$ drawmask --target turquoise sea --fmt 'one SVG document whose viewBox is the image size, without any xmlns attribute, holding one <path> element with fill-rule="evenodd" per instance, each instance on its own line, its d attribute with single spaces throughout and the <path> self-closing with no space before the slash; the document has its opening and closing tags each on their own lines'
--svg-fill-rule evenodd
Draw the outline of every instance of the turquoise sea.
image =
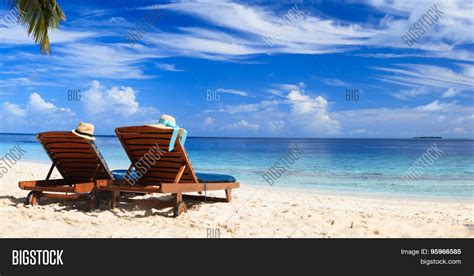
<svg viewBox="0 0 474 276">
<path fill-rule="evenodd" d="M 274 186 L 327 190 L 333 192 L 348 192 L 352 193 L 428 197 L 453 197 L 467 199 L 474 197 L 474 140 L 447 139 L 437 140 L 391 139 L 271 139 L 249 138 L 209 138 L 189 137 L 186 142 L 186 148 L 196 171 L 224 173 L 232 174 L 244 185 L 259 185 L 270 186 L 262 177 L 265 172 L 286 153 L 291 145 L 296 144 L 302 151 L 301 157 L 275 182 Z M 12 147 L 17 144 L 27 152 L 23 159 L 25 160 L 49 163 L 49 159 L 33 134 L 0 134 L 0 152 L 2 156 Z M 117 138 L 113 136 L 100 136 L 96 142 L 111 169 L 128 168 L 129 162 Z M 414 182 L 405 182 L 400 178 L 406 171 L 434 143 L 443 152 L 433 164 L 425 169 L 424 173 Z"/>
</svg>

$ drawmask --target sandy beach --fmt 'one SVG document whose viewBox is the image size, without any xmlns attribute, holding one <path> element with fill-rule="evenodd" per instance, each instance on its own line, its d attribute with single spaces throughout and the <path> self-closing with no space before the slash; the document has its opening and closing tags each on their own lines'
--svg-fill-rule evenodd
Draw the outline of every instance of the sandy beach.
<svg viewBox="0 0 474 276">
<path fill-rule="evenodd" d="M 123 237 L 138 238 L 205 238 L 209 237 L 234 238 L 296 238 L 300 237 L 331 238 L 371 238 L 390 237 L 413 238 L 474 237 L 473 210 L 474 202 L 443 199 L 424 199 L 338 195 L 322 193 L 315 190 L 252 186 L 241 182 L 241 188 L 234 191 L 232 203 L 192 203 L 187 213 L 173 219 L 171 209 L 155 209 L 144 206 L 122 203 L 113 211 L 99 210 L 88 213 L 86 204 L 69 202 L 48 202 L 42 205 L 34 206 L 23 205 L 28 192 L 18 189 L 18 181 L 44 179 L 49 169 L 49 164 L 18 162 L 0 181 L 0 238 L 119 238 Z M 223 197 L 223 192 L 208 194 Z M 55 171 L 53 178 L 59 175 Z"/>
</svg>

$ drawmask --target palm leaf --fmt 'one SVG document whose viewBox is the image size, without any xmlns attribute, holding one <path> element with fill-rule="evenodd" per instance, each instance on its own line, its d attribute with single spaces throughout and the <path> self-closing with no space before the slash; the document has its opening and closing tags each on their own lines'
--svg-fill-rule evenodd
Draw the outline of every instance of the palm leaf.
<svg viewBox="0 0 474 276">
<path fill-rule="evenodd" d="M 48 33 L 49 30 L 59 27 L 60 22 L 66 18 L 63 12 L 55 0 L 11 0 L 13 6 L 17 8 L 19 12 L 18 20 L 21 25 L 27 29 L 29 35 L 33 35 L 35 42 L 40 44 L 41 53 L 46 54 L 51 54 L 50 43 Z"/>
</svg>

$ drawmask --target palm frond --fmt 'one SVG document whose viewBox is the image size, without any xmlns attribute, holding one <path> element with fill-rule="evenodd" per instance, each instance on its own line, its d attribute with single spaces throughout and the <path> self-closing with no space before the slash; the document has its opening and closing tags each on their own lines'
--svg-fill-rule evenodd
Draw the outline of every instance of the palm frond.
<svg viewBox="0 0 474 276">
<path fill-rule="evenodd" d="M 66 19 L 65 15 L 55 0 L 11 0 L 13 6 L 19 10 L 18 20 L 21 25 L 27 29 L 29 35 L 33 35 L 35 42 L 40 44 L 41 53 L 46 54 L 51 54 L 50 43 L 48 33 L 49 30 L 59 27 L 60 22 Z"/>
</svg>

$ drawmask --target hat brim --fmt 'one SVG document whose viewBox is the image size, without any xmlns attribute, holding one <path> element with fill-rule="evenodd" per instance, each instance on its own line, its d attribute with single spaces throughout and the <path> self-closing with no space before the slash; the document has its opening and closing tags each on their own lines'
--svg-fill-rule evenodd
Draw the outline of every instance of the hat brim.
<svg viewBox="0 0 474 276">
<path fill-rule="evenodd" d="M 171 127 L 161 124 L 151 124 L 149 125 L 145 125 L 147 126 L 156 128 L 165 129 L 173 129 L 175 128 Z"/>
<path fill-rule="evenodd" d="M 93 141 L 97 139 L 94 137 L 92 137 L 80 134 L 75 131 L 77 130 L 72 130 L 71 132 L 76 135 L 82 138 Z"/>
</svg>

